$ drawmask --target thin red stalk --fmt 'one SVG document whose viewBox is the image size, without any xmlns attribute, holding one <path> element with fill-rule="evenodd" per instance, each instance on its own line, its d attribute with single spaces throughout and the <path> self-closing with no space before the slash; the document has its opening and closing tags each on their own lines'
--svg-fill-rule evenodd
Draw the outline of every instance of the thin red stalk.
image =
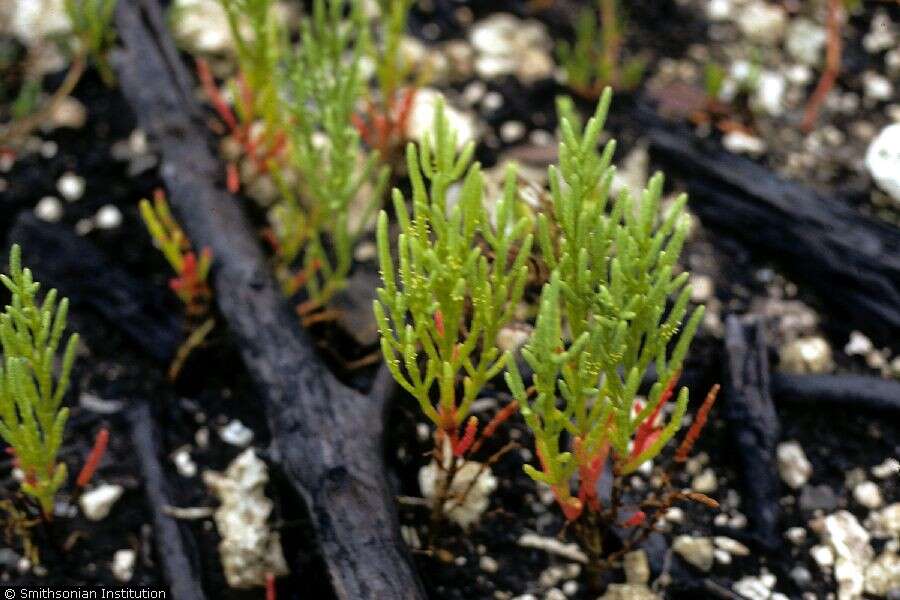
<svg viewBox="0 0 900 600">
<path fill-rule="evenodd" d="M 464 456 L 473 444 L 477 430 L 478 420 L 476 416 L 471 416 L 468 420 L 463 436 L 453 447 L 453 456 L 460 457 Z"/>
<path fill-rule="evenodd" d="M 270 573 L 266 573 L 266 600 L 277 600 L 277 592 L 275 582 L 275 577 L 273 573 L 269 572 Z"/>
<path fill-rule="evenodd" d="M 81 488 L 85 488 L 92 478 L 107 448 L 109 439 L 109 432 L 107 428 L 103 426 L 98 433 L 95 440 L 94 445 L 85 463 L 76 480 L 77 487 Z"/>
<path fill-rule="evenodd" d="M 841 23 L 842 19 L 841 0 L 829 0 L 828 7 L 827 32 L 826 65 L 824 70 L 815 90 L 809 100 L 805 109 L 801 129 L 805 132 L 811 131 L 817 121 L 819 110 L 827 95 L 833 88 L 840 70 L 841 56 L 842 52 Z"/>
<path fill-rule="evenodd" d="M 492 436 L 500 425 L 511 417 L 518 409 L 518 401 L 512 401 L 497 413 L 483 430 L 481 436 L 471 449 L 471 452 L 474 453 L 478 451 L 484 442 Z"/>
<path fill-rule="evenodd" d="M 680 369 L 670 379 L 667 383 L 665 389 L 662 393 L 659 401 L 654 409 L 639 426 L 635 436 L 633 448 L 630 458 L 635 458 L 641 454 L 651 442 L 654 435 L 658 430 L 655 423 L 663 407 L 668 401 L 672 395 L 675 386 L 680 376 Z"/>
<path fill-rule="evenodd" d="M 232 111 L 224 99 L 219 89 L 216 85 L 208 63 L 205 59 L 197 58 L 196 63 L 198 75 L 204 90 L 216 111 L 226 124 L 232 131 L 238 128 L 237 121 Z"/>
<path fill-rule="evenodd" d="M 685 437 L 675 453 L 675 461 L 681 463 L 686 461 L 696 441 L 699 437 L 708 419 L 708 415 L 714 404 L 720 389 L 719 384 L 715 384 L 708 393 L 703 403 L 699 409 Z"/>
</svg>

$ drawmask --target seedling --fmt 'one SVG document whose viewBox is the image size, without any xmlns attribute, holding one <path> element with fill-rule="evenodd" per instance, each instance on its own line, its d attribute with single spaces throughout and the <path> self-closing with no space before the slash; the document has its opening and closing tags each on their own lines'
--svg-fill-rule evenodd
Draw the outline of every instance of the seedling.
<svg viewBox="0 0 900 600">
<path fill-rule="evenodd" d="M 503 370 L 510 357 L 494 344 L 498 331 L 512 319 L 515 306 L 522 299 L 532 241 L 529 218 L 516 216 L 517 193 L 514 166 L 508 170 L 503 197 L 498 200 L 493 225 L 484 204 L 484 183 L 479 164 L 471 162 L 475 146 L 470 143 L 457 153 L 456 137 L 439 103 L 435 114 L 433 132 L 417 147 L 409 143 L 406 154 L 412 189 L 412 215 L 408 211 L 403 193 L 395 189 L 392 197 L 400 231 L 396 246 L 397 268 L 392 259 L 387 215 L 383 210 L 378 217 L 377 240 L 383 285 L 374 304 L 385 362 L 397 382 L 417 400 L 423 413 L 435 426 L 434 455 L 436 464 L 446 470 L 433 505 L 432 519 L 436 525 L 443 519 L 445 504 L 454 476 L 465 462 L 516 408 L 508 407 L 477 437 L 478 419 L 468 415 L 471 405 L 484 385 Z M 459 186 L 458 200 L 451 206 L 448 193 L 453 185 Z"/>
<path fill-rule="evenodd" d="M 184 304 L 189 334 L 185 341 L 177 350 L 168 372 L 169 380 L 175 380 L 191 352 L 202 344 L 215 326 L 215 320 L 208 316 L 212 294 L 208 282 L 209 273 L 212 262 L 212 251 L 205 247 L 198 258 L 192 248 L 189 240 L 172 215 L 163 191 L 159 189 L 154 192 L 154 200 L 152 204 L 146 199 L 142 199 L 139 206 L 142 218 L 153 240 L 177 275 L 169 280 L 169 287 Z"/>
<path fill-rule="evenodd" d="M 54 497 L 67 478 L 66 465 L 57 458 L 69 412 L 61 403 L 68 388 L 70 374 L 79 337 L 73 333 L 64 344 L 61 360 L 61 368 L 57 374 L 54 368 L 66 326 L 68 300 L 64 298 L 57 303 L 57 290 L 50 290 L 40 303 L 36 300 L 40 284 L 34 281 L 30 270 L 21 266 L 21 249 L 15 244 L 10 251 L 9 275 L 0 275 L 0 280 L 12 295 L 11 302 L 0 316 L 0 341 L 3 351 L 3 363 L 0 369 L 0 437 L 11 446 L 7 450 L 14 458 L 14 463 L 24 474 L 20 489 L 37 502 L 45 519 L 52 518 Z"/>
<path fill-rule="evenodd" d="M 647 521 L 645 510 L 665 511 L 674 500 L 689 496 L 669 490 L 671 497 L 649 497 L 629 518 L 624 515 L 623 478 L 657 456 L 679 429 L 687 407 L 688 389 L 675 390 L 682 364 L 704 313 L 702 306 L 687 315 L 691 291 L 687 272 L 677 273 L 676 265 L 688 228 L 684 195 L 676 199 L 663 219 L 659 217 L 663 177 L 655 175 L 638 200 L 625 191 L 613 202 L 609 190 L 615 169 L 610 165 L 616 142 L 610 140 L 600 153 L 597 148 L 612 92 L 607 87 L 594 114 L 583 129 L 562 116 L 558 166 L 549 168 L 552 210 L 538 219 L 541 252 L 553 275 L 544 286 L 534 334 L 521 353 L 534 373 L 532 389 L 526 390 L 514 361 L 510 361 L 506 380 L 530 429 L 534 432 L 539 468 L 527 464 L 525 470 L 534 480 L 548 485 L 595 567 L 611 557 L 604 544 L 613 526 L 652 528 L 655 518 Z M 614 481 L 610 502 L 604 507 L 596 485 L 610 462 Z M 638 388 L 653 364 L 656 378 L 645 401 L 638 398 Z M 689 451 L 700 430 L 692 429 L 679 456 Z M 701 428 L 713 400 L 709 401 L 694 424 Z M 675 396 L 671 414 L 666 420 L 664 409 Z M 573 481 L 577 481 L 577 493 L 571 493 Z"/>
<path fill-rule="evenodd" d="M 345 285 L 352 266 L 352 250 L 361 231 L 380 203 L 388 173 L 387 168 L 379 167 L 377 154 L 367 154 L 353 125 L 354 110 L 363 90 L 360 62 L 364 50 L 365 28 L 361 3 L 342 0 L 315 0 L 312 13 L 301 25 L 300 42 L 286 69 L 285 89 L 291 90 L 285 107 L 292 123 L 289 147 L 290 163 L 299 175 L 300 191 L 296 194 L 281 181 L 282 202 L 272 214 L 282 270 L 287 272 L 298 258 L 302 263 L 299 276 L 282 277 L 287 295 L 291 295 L 299 284 L 305 285 L 312 306 L 323 306 Z M 351 212 L 357 212 L 358 219 L 351 223 Z M 343 17 L 346 10 L 350 10 L 348 19 Z"/>
<path fill-rule="evenodd" d="M 591 99 L 596 99 L 607 85 L 627 90 L 635 88 L 642 78 L 646 63 L 642 57 L 632 57 L 623 64 L 621 59 L 624 25 L 620 13 L 619 0 L 598 0 L 597 11 L 585 8 L 578 17 L 575 24 L 575 44 L 560 43 L 558 54 L 566 75 L 568 86 L 580 96 Z"/>
</svg>

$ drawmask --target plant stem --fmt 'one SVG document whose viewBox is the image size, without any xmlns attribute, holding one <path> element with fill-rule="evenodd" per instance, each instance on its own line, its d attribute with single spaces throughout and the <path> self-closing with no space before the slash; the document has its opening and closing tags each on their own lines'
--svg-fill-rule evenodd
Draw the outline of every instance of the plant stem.
<svg viewBox="0 0 900 600">
<path fill-rule="evenodd" d="M 829 0 L 828 9 L 827 34 L 826 65 L 816 88 L 809 100 L 805 109 L 801 129 L 806 133 L 810 132 L 816 123 L 821 105 L 835 84 L 840 68 L 842 50 L 841 27 L 842 17 L 841 0 Z"/>
<path fill-rule="evenodd" d="M 85 53 L 80 52 L 73 57 L 69 70 L 64 80 L 44 106 L 36 112 L 24 118 L 10 124 L 5 132 L 0 133 L 0 145 L 5 145 L 27 135 L 41 124 L 53 114 L 60 103 L 72 93 L 86 70 L 87 62 Z"/>
</svg>

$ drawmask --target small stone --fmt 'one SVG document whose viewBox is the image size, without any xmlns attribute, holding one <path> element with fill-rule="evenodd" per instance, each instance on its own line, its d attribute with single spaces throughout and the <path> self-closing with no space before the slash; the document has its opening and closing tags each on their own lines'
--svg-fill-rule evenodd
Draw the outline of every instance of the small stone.
<svg viewBox="0 0 900 600">
<path fill-rule="evenodd" d="M 499 132 L 501 140 L 506 143 L 513 143 L 522 139 L 526 132 L 526 126 L 520 121 L 506 121 L 501 126 Z"/>
<path fill-rule="evenodd" d="M 86 184 L 84 178 L 76 175 L 74 173 L 68 172 L 63 175 L 57 182 L 57 189 L 64 199 L 70 202 L 74 202 L 82 197 L 84 193 Z"/>
<path fill-rule="evenodd" d="M 811 464 L 808 460 L 800 444 L 794 441 L 790 441 L 779 444 L 776 451 L 779 474 L 784 482 L 790 487 L 794 489 L 798 489 L 804 486 L 812 475 L 813 469 Z"/>
<path fill-rule="evenodd" d="M 252 442 L 254 435 L 253 431 L 237 419 L 233 419 L 224 427 L 219 430 L 219 436 L 225 443 L 239 447 L 246 447 Z"/>
<path fill-rule="evenodd" d="M 732 516 L 729 520 L 728 525 L 731 529 L 740 530 L 746 528 L 748 522 L 746 516 L 742 513 L 738 512 Z"/>
<path fill-rule="evenodd" d="M 717 482 L 715 472 L 710 468 L 706 468 L 693 478 L 691 488 L 695 491 L 700 493 L 707 494 L 714 492 L 717 488 Z"/>
<path fill-rule="evenodd" d="M 798 587 L 803 588 L 807 587 L 812 581 L 812 575 L 809 570 L 802 566 L 796 566 L 790 572 L 790 577 Z"/>
<path fill-rule="evenodd" d="M 863 82 L 865 97 L 874 101 L 885 101 L 890 100 L 893 96 L 893 87 L 890 81 L 882 75 L 868 70 L 863 76 Z"/>
<path fill-rule="evenodd" d="M 408 119 L 407 132 L 410 139 L 416 141 L 422 141 L 426 135 L 432 135 L 435 110 L 438 102 L 443 98 L 443 94 L 432 88 L 423 87 L 419 89 L 415 95 Z M 470 141 L 474 141 L 477 137 L 477 126 L 473 116 L 455 108 L 444 100 L 444 115 L 448 120 L 450 128 L 456 135 L 457 146 L 461 148 Z"/>
<path fill-rule="evenodd" d="M 559 589 L 554 587 L 548 590 L 543 597 L 543 600 L 566 600 L 565 594 Z"/>
<path fill-rule="evenodd" d="M 815 486 L 804 486 L 801 492 L 799 503 L 801 510 L 811 512 L 816 510 L 831 511 L 837 507 L 837 499 L 832 489 L 826 484 Z"/>
<path fill-rule="evenodd" d="M 722 140 L 723 146 L 730 152 L 737 154 L 747 154 L 753 156 L 758 156 L 764 153 L 767 148 L 766 144 L 761 138 L 747 134 L 741 131 L 731 131 L 724 136 Z"/>
<path fill-rule="evenodd" d="M 58 198 L 51 196 L 45 196 L 36 204 L 34 211 L 36 217 L 46 222 L 55 223 L 60 221 L 64 213 L 63 206 Z"/>
<path fill-rule="evenodd" d="M 856 502 L 865 507 L 871 509 L 879 508 L 883 503 L 881 492 L 878 486 L 874 483 L 870 481 L 864 481 L 853 487 L 853 495 Z"/>
<path fill-rule="evenodd" d="M 864 588 L 867 593 L 880 597 L 886 597 L 891 590 L 900 591 L 900 554 L 895 552 L 885 551 L 866 567 Z"/>
<path fill-rule="evenodd" d="M 499 569 L 499 565 L 496 559 L 492 557 L 486 555 L 479 558 L 479 568 L 483 571 L 489 573 L 496 573 Z"/>
<path fill-rule="evenodd" d="M 733 6 L 731 0 L 709 0 L 706 11 L 707 17 L 713 21 L 723 21 L 731 19 L 733 15 Z"/>
<path fill-rule="evenodd" d="M 130 581 L 133 575 L 136 562 L 137 555 L 135 551 L 131 549 L 123 549 L 115 552 L 111 569 L 114 576 L 117 580 L 124 583 Z"/>
<path fill-rule="evenodd" d="M 488 507 L 490 496 L 497 487 L 498 483 L 490 468 L 475 461 L 467 460 L 454 476 L 448 493 L 443 500 L 447 518 L 466 530 L 479 520 Z M 437 501 L 437 494 L 450 463 L 448 461 L 444 468 L 439 468 L 437 462 L 433 461 L 419 470 L 418 479 L 421 492 L 430 503 Z M 444 455 L 451 460 L 453 455 L 448 446 Z M 464 502 L 460 503 L 455 496 L 465 494 Z"/>
<path fill-rule="evenodd" d="M 190 478 L 196 476 L 198 469 L 196 464 L 193 460 L 191 456 L 189 447 L 182 447 L 173 454 L 172 459 L 178 472 L 181 476 Z"/>
<path fill-rule="evenodd" d="M 779 73 L 771 71 L 765 71 L 759 75 L 756 89 L 751 102 L 754 109 L 771 116 L 779 116 L 783 114 L 784 110 L 784 98 L 787 86 L 784 76 Z"/>
<path fill-rule="evenodd" d="M 824 57 L 824 49 L 827 36 L 825 28 L 805 18 L 797 18 L 792 21 L 788 29 L 785 44 L 785 48 L 792 58 L 807 66 L 816 66 L 821 63 Z"/>
<path fill-rule="evenodd" d="M 107 230 L 117 229 L 122 224 L 123 216 L 119 208 L 111 204 L 107 204 L 99 209 L 94 218 L 95 223 L 98 229 Z"/>
<path fill-rule="evenodd" d="M 587 557 L 577 544 L 560 542 L 557 538 L 541 536 L 534 533 L 524 533 L 518 540 L 518 545 L 522 547 L 542 550 L 550 554 L 553 554 L 585 565 L 588 561 Z"/>
<path fill-rule="evenodd" d="M 643 550 L 637 550 L 625 554 L 623 566 L 624 571 L 627 582 L 631 584 L 645 584 L 649 581 L 650 575 L 650 570 L 646 552 Z"/>
<path fill-rule="evenodd" d="M 92 521 L 98 521 L 102 520 L 108 516 L 112 507 L 117 500 L 122 496 L 124 489 L 121 485 L 107 484 L 101 484 L 95 488 L 84 493 L 79 499 L 79 505 L 85 517 Z"/>
<path fill-rule="evenodd" d="M 596 600 L 660 600 L 659 596 L 653 592 L 645 584 L 617 584 L 613 583 L 608 585 L 607 589 L 603 596 L 600 597 Z"/>
<path fill-rule="evenodd" d="M 728 565 L 732 563 L 732 555 L 722 549 L 716 548 L 713 553 L 715 562 L 719 564 Z"/>
<path fill-rule="evenodd" d="M 692 274 L 690 278 L 691 292 L 691 300 L 696 303 L 702 303 L 707 302 L 713 296 L 715 288 L 712 278 L 706 275 L 698 274 Z"/>
<path fill-rule="evenodd" d="M 895 47 L 897 43 L 895 29 L 890 17 L 887 13 L 879 10 L 873 18 L 870 24 L 870 31 L 863 37 L 863 45 L 867 52 L 874 54 Z"/>
<path fill-rule="evenodd" d="M 772 587 L 768 585 L 769 581 L 763 577 L 747 576 L 736 582 L 731 588 L 742 597 L 748 600 L 769 600 L 772 592 Z"/>
<path fill-rule="evenodd" d="M 665 514 L 665 520 L 671 523 L 676 524 L 680 524 L 684 522 L 684 511 L 677 507 L 669 508 Z"/>
<path fill-rule="evenodd" d="M 810 336 L 796 339 L 782 347 L 780 354 L 780 367 L 784 372 L 796 374 L 815 374 L 828 373 L 834 369 L 831 348 L 827 341 L 822 336 Z"/>
<path fill-rule="evenodd" d="M 525 324 L 517 324 L 501 328 L 496 337 L 496 345 L 503 351 L 515 352 L 523 346 L 530 339 L 532 331 L 531 327 Z"/>
<path fill-rule="evenodd" d="M 570 580 L 563 583 L 562 588 L 563 593 L 568 597 L 572 597 L 576 595 L 579 588 L 578 581 Z"/>
<path fill-rule="evenodd" d="M 83 127 L 86 121 L 87 113 L 85 106 L 78 100 L 70 96 L 65 96 L 55 105 L 51 117 L 54 126 L 59 127 L 65 127 L 75 129 L 79 129 Z"/>
<path fill-rule="evenodd" d="M 745 5 L 738 17 L 737 22 L 741 32 L 751 40 L 755 42 L 771 44 L 777 44 L 784 34 L 787 21 L 787 17 L 783 7 L 757 0 Z"/>
<path fill-rule="evenodd" d="M 885 479 L 900 474 L 900 462 L 896 458 L 890 457 L 880 464 L 872 467 L 871 471 L 874 476 L 879 479 Z"/>
<path fill-rule="evenodd" d="M 714 536 L 714 542 L 716 546 L 734 556 L 747 556 L 751 553 L 748 547 L 734 539 L 724 536 Z"/>
<path fill-rule="evenodd" d="M 834 554 L 831 548 L 825 545 L 815 545 L 810 550 L 810 554 L 814 560 L 820 567 L 825 568 L 833 566 L 834 562 Z"/>
<path fill-rule="evenodd" d="M 900 124 L 893 124 L 884 128 L 869 145 L 865 159 L 866 167 L 877 185 L 896 201 L 900 204 Z M 856 350 L 861 344 L 854 344 L 854 334 L 858 337 L 866 337 L 853 331 L 848 348 L 852 345 Z M 866 352 L 850 352 L 848 349 L 847 354 L 863 354 Z M 869 345 L 871 350 L 871 341 Z"/>
<path fill-rule="evenodd" d="M 713 543 L 709 538 L 701 537 L 694 537 L 687 535 L 681 535 L 676 538 L 672 546 L 673 550 L 681 556 L 687 562 L 702 571 L 707 572 L 712 568 L 714 560 L 714 548 Z"/>
<path fill-rule="evenodd" d="M 807 533 L 805 529 L 801 527 L 790 527 L 785 533 L 785 538 L 795 545 L 799 545 L 803 543 L 807 537 Z"/>
</svg>

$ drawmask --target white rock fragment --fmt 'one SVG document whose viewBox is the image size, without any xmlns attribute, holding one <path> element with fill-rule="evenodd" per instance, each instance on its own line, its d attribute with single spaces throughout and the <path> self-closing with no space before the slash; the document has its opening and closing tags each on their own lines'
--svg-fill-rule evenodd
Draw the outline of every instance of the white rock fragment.
<svg viewBox="0 0 900 600">
<path fill-rule="evenodd" d="M 614 583 L 608 585 L 607 589 L 603 596 L 599 597 L 598 600 L 659 600 L 660 597 L 652 591 L 644 584 L 618 584 Z"/>
<path fill-rule="evenodd" d="M 553 44 L 543 24 L 535 20 L 522 20 L 509 13 L 496 13 L 472 25 L 468 39 L 476 51 L 475 68 L 476 72 L 485 79 L 492 79 L 505 75 L 516 75 L 519 80 L 526 84 L 551 77 L 553 73 L 554 63 L 550 54 Z"/>
<path fill-rule="evenodd" d="M 900 474 L 900 461 L 893 457 L 889 457 L 882 463 L 871 468 L 871 472 L 877 479 L 886 479 Z"/>
<path fill-rule="evenodd" d="M 893 85 L 887 78 L 873 71 L 868 71 L 863 74 L 863 82 L 865 97 L 874 101 L 885 101 L 890 100 L 893 96 Z"/>
<path fill-rule="evenodd" d="M 804 65 L 815 66 L 822 62 L 827 35 L 825 28 L 805 18 L 797 18 L 792 21 L 788 29 L 785 42 L 785 47 L 790 56 Z"/>
<path fill-rule="evenodd" d="M 84 493 L 79 499 L 79 505 L 85 517 L 92 521 L 98 521 L 102 520 L 108 516 L 114 503 L 121 497 L 124 491 L 123 487 L 119 485 L 109 484 L 101 484 L 93 489 Z"/>
<path fill-rule="evenodd" d="M 231 587 L 246 588 L 265 585 L 267 574 L 284 575 L 288 572 L 278 533 L 269 529 L 268 520 L 273 508 L 272 502 L 265 495 L 265 486 L 268 481 L 267 465 L 257 457 L 251 447 L 239 455 L 229 466 L 224 473 L 205 471 L 203 480 L 219 498 L 221 505 L 216 511 L 214 517 L 222 541 L 219 545 L 220 557 L 227 582 Z"/>
<path fill-rule="evenodd" d="M 691 488 L 695 491 L 700 493 L 707 494 L 714 492 L 717 488 L 717 481 L 715 473 L 711 468 L 706 468 L 692 479 Z"/>
<path fill-rule="evenodd" d="M 112 563 L 111 570 L 115 578 L 119 581 L 124 583 L 128 582 L 132 579 L 136 562 L 137 555 L 135 551 L 131 549 L 122 549 L 115 552 Z"/>
<path fill-rule="evenodd" d="M 807 483 L 813 471 L 812 466 L 799 443 L 795 441 L 788 441 L 778 445 L 776 453 L 779 473 L 783 481 L 790 487 L 797 490 Z"/>
<path fill-rule="evenodd" d="M 253 431 L 247 427 L 239 420 L 233 419 L 224 427 L 219 430 L 219 436 L 225 443 L 239 447 L 246 447 L 252 442 L 254 435 Z"/>
<path fill-rule="evenodd" d="M 727 133 L 722 140 L 723 146 L 730 152 L 738 154 L 746 154 L 752 156 L 758 156 L 764 153 L 767 148 L 766 143 L 760 138 L 737 130 Z"/>
<path fill-rule="evenodd" d="M 830 345 L 822 336 L 809 336 L 796 339 L 781 347 L 780 356 L 781 360 L 779 365 L 783 371 L 796 374 L 819 373 L 827 373 L 834 369 L 834 364 Z"/>
<path fill-rule="evenodd" d="M 444 502 L 444 512 L 448 519 L 467 529 L 479 520 L 488 507 L 490 496 L 497 486 L 497 481 L 490 468 L 477 462 L 469 460 L 464 462 L 456 471 Z M 422 495 L 432 504 L 436 501 L 436 496 L 452 463 L 450 461 L 455 460 L 447 442 L 443 454 L 445 462 L 442 469 L 434 460 L 419 470 L 418 479 Z M 463 500 L 458 499 L 465 494 Z"/>
<path fill-rule="evenodd" d="M 85 179 L 71 172 L 66 172 L 57 182 L 57 189 L 64 199 L 70 202 L 74 202 L 83 196 L 85 189 Z"/>
<path fill-rule="evenodd" d="M 496 559 L 490 556 L 484 555 L 479 560 L 479 568 L 483 571 L 489 573 L 496 573 L 499 569 L 499 565 Z"/>
<path fill-rule="evenodd" d="M 694 537 L 687 535 L 682 535 L 675 538 L 671 548 L 686 561 L 697 568 L 702 571 L 707 572 L 712 568 L 714 560 L 714 547 L 713 543 L 709 538 L 703 537 Z"/>
<path fill-rule="evenodd" d="M 862 527 L 854 515 L 847 511 L 839 511 L 824 518 L 823 525 L 822 538 L 831 548 L 835 554 L 834 575 L 838 585 L 838 600 L 850 600 L 862 596 L 865 580 L 864 571 L 873 558 L 874 553 L 869 542 L 870 536 L 867 530 Z"/>
<path fill-rule="evenodd" d="M 98 210 L 94 218 L 95 224 L 98 229 L 105 230 L 111 230 L 116 229 L 121 226 L 123 220 L 123 216 L 120 210 L 117 206 L 110 204 L 106 204 Z"/>
<path fill-rule="evenodd" d="M 731 0 L 709 0 L 707 4 L 706 13 L 708 18 L 713 21 L 722 21 L 729 20 L 733 15 L 733 6 Z"/>
<path fill-rule="evenodd" d="M 764 575 L 758 576 L 747 576 L 736 582 L 732 587 L 735 592 L 748 600 L 770 600 L 772 596 L 772 592 L 776 581 L 772 575 Z"/>
<path fill-rule="evenodd" d="M 886 551 L 881 554 L 866 568 L 864 588 L 865 592 L 880 597 L 886 597 L 889 592 L 900 590 L 900 555 L 896 552 Z"/>
<path fill-rule="evenodd" d="M 518 545 L 522 547 L 537 549 L 579 563 L 584 564 L 588 564 L 588 559 L 585 553 L 575 543 L 564 543 L 555 538 L 542 536 L 530 532 L 522 535 L 518 540 Z"/>
<path fill-rule="evenodd" d="M 850 335 L 849 340 L 844 349 L 845 353 L 850 356 L 858 355 L 863 356 L 873 351 L 874 347 L 870 339 L 860 332 L 853 330 Z M 900 127 L 898 127 L 898 132 L 900 132 Z"/>
<path fill-rule="evenodd" d="M 518 350 L 527 343 L 531 336 L 532 332 L 532 328 L 526 324 L 519 323 L 512 325 L 503 327 L 498 331 L 495 342 L 502 351 L 514 352 Z"/>
<path fill-rule="evenodd" d="M 793 544 L 796 545 L 800 545 L 805 541 L 807 534 L 806 530 L 803 527 L 792 527 L 785 531 L 785 538 Z"/>
<path fill-rule="evenodd" d="M 896 32 L 890 17 L 887 13 L 879 10 L 873 18 L 870 24 L 870 31 L 863 37 L 863 45 L 867 52 L 872 53 L 876 53 L 893 48 L 897 45 Z"/>
<path fill-rule="evenodd" d="M 810 554 L 814 561 L 823 569 L 833 566 L 835 558 L 833 550 L 829 546 L 823 545 L 815 545 L 810 550 Z"/>
<path fill-rule="evenodd" d="M 869 145 L 865 159 L 867 169 L 877 185 L 897 202 L 900 203 L 900 123 L 895 123 L 884 128 Z M 851 345 L 853 342 L 853 338 L 854 332 L 851 336 Z"/>
<path fill-rule="evenodd" d="M 871 529 L 880 537 L 889 537 L 900 538 L 900 501 L 890 505 L 877 512 L 870 515 L 873 522 Z"/>
<path fill-rule="evenodd" d="M 84 105 L 78 100 L 70 96 L 65 96 L 52 108 L 51 119 L 54 126 L 59 127 L 65 127 L 75 129 L 79 129 L 84 126 L 87 116 L 87 111 Z"/>
<path fill-rule="evenodd" d="M 635 550 L 624 555 L 623 568 L 627 582 L 631 584 L 647 584 L 650 578 L 651 573 L 647 556 L 645 550 Z"/>
<path fill-rule="evenodd" d="M 234 45 L 226 13 L 221 4 L 216 0 L 176 0 L 172 8 L 179 17 L 172 22 L 173 32 L 175 38 L 181 46 L 195 53 L 212 54 L 218 54 L 233 51 Z"/>
<path fill-rule="evenodd" d="M 191 457 L 189 446 L 185 446 L 175 451 L 172 456 L 172 460 L 176 467 L 176 469 L 181 476 L 189 478 L 196 476 L 198 469 L 196 464 Z"/>
<path fill-rule="evenodd" d="M 28 47 L 37 45 L 50 36 L 63 36 L 71 31 L 71 22 L 65 9 L 65 0 L 7 0 L 0 9 L 0 16 L 3 22 L 0 26 L 0 30 L 11 33 L 24 45 Z"/>
<path fill-rule="evenodd" d="M 36 217 L 46 222 L 55 223 L 60 221 L 64 213 L 63 206 L 58 198 L 51 196 L 45 196 L 36 204 L 34 211 Z"/>
<path fill-rule="evenodd" d="M 751 100 L 752 107 L 756 110 L 771 116 L 779 116 L 783 114 L 784 110 L 784 98 L 787 87 L 787 84 L 784 76 L 777 72 L 766 70 L 759 75 L 756 90 Z"/>
<path fill-rule="evenodd" d="M 771 44 L 777 44 L 784 34 L 787 21 L 785 10 L 781 6 L 766 3 L 759 0 L 756 0 L 745 5 L 739 14 L 737 22 L 742 33 L 751 40 L 755 42 Z"/>
<path fill-rule="evenodd" d="M 421 142 L 426 135 L 432 136 L 435 110 L 438 101 L 443 98 L 443 94 L 433 88 L 423 87 L 416 92 L 410 112 L 407 128 L 407 135 L 414 141 Z M 456 132 L 457 140 L 457 147 L 461 148 L 467 143 L 477 138 L 477 124 L 474 116 L 453 107 L 444 100 L 444 115 L 448 120 L 451 130 Z"/>
<path fill-rule="evenodd" d="M 864 481 L 857 484 L 853 489 L 853 497 L 859 504 L 867 508 L 872 509 L 878 508 L 883 504 L 883 500 L 880 489 L 874 482 L 868 481 Z"/>
<path fill-rule="evenodd" d="M 748 547 L 734 539 L 724 536 L 715 536 L 713 540 L 717 548 L 721 549 L 734 556 L 750 556 L 750 551 Z"/>
</svg>

